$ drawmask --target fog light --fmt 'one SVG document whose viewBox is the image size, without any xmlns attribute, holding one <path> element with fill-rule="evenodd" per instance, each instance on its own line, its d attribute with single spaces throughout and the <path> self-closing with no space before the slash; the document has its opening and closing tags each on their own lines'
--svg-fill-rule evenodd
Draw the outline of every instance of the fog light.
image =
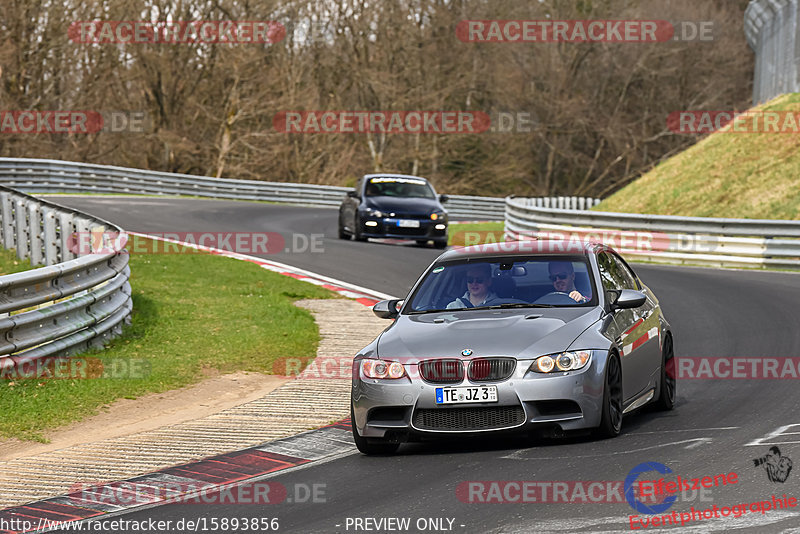
<svg viewBox="0 0 800 534">
<path fill-rule="evenodd" d="M 366 221 L 365 224 L 365 226 L 375 227 L 379 224 L 375 221 Z"/>
<path fill-rule="evenodd" d="M 444 230 L 446 227 L 446 225 L 444 224 L 436 224 L 435 227 L 436 230 Z"/>
</svg>

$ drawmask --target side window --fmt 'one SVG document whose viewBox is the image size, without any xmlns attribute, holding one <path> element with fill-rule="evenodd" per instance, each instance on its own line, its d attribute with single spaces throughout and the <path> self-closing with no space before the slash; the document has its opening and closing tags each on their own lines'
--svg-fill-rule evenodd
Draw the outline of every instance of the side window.
<svg viewBox="0 0 800 534">
<path fill-rule="evenodd" d="M 606 291 L 622 289 L 613 273 L 614 269 L 614 264 L 608 254 L 602 251 L 597 258 L 600 275 L 603 288 Z"/>
<path fill-rule="evenodd" d="M 636 290 L 639 289 L 634 275 L 620 258 L 614 254 L 609 255 L 615 266 L 615 267 L 612 273 L 616 273 L 616 277 L 618 278 L 621 288 L 626 289 L 632 289 Z"/>
</svg>

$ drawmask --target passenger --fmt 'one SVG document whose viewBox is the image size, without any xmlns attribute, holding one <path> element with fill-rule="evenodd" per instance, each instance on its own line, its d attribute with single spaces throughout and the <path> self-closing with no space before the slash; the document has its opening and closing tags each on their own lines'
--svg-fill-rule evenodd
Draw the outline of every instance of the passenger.
<svg viewBox="0 0 800 534">
<path fill-rule="evenodd" d="M 555 291 L 568 294 L 570 298 L 579 303 L 588 302 L 590 298 L 581 294 L 576 288 L 574 283 L 575 279 L 575 274 L 573 266 L 571 262 L 561 261 L 550 262 L 548 267 L 551 281 Z"/>
<path fill-rule="evenodd" d="M 446 308 L 449 309 L 470 308 L 485 305 L 490 301 L 497 298 L 496 294 L 490 291 L 492 281 L 491 276 L 492 269 L 490 264 L 478 264 L 467 268 L 466 279 L 467 290 L 464 294 L 448 304 Z"/>
</svg>

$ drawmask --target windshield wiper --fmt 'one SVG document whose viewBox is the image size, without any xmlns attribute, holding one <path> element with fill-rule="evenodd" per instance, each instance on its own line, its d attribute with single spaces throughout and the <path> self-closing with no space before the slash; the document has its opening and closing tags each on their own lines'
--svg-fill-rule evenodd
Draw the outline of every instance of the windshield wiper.
<svg viewBox="0 0 800 534">
<path fill-rule="evenodd" d="M 475 307 L 469 309 L 500 309 L 523 308 L 553 308 L 557 306 L 546 304 L 518 303 L 506 303 L 508 304 L 492 305 Z"/>
<path fill-rule="evenodd" d="M 503 309 L 524 308 L 555 308 L 559 306 L 544 304 L 518 303 L 505 303 L 507 304 L 480 306 L 468 308 L 435 309 L 433 310 L 418 310 L 408 312 L 408 315 L 418 315 L 430 313 L 449 312 L 457 312 L 471 310 Z"/>
</svg>

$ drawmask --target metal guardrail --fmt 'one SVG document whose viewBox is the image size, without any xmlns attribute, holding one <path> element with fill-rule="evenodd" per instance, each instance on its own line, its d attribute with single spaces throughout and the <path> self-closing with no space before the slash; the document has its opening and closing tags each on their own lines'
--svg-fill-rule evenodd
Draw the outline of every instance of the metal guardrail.
<svg viewBox="0 0 800 534">
<path fill-rule="evenodd" d="M 90 242 L 93 235 L 98 238 L 97 246 L 105 246 L 103 239 L 110 231 L 117 235 L 117 244 L 124 243 L 126 236 L 122 229 L 108 222 L 72 209 L 39 199 L 0 185 L 0 217 L 2 244 L 5 249 L 16 249 L 18 259 L 31 259 L 32 265 L 47 265 L 37 269 L 0 276 L 0 372 L 7 372 L 8 368 L 52 356 L 66 356 L 101 346 L 109 339 L 119 334 L 123 323 L 129 322 L 132 308 L 127 251 L 93 253 L 101 249 L 85 246 L 87 255 L 81 255 L 81 241 Z"/>
<path fill-rule="evenodd" d="M 546 238 L 558 238 L 602 241 L 614 247 L 624 254 L 656 262 L 681 263 L 727 267 L 773 267 L 795 269 L 800 268 L 800 221 L 687 217 L 554 209 L 534 206 L 529 199 L 508 197 L 506 201 L 505 232 L 507 239 Z"/>
<path fill-rule="evenodd" d="M 74 162 L 39 159 L 11 158 L 0 158 L 0 183 L 31 193 L 92 193 L 170 195 L 186 195 L 213 198 L 266 201 L 304 205 L 337 207 L 351 188 L 335 186 L 225 179 Z M 445 206 L 452 217 L 497 220 L 503 220 L 505 206 L 504 198 L 457 195 L 448 195 L 449 199 Z M 542 199 L 548 203 L 556 203 L 560 207 L 580 209 L 595 199 L 578 199 L 574 197 L 560 197 L 556 199 Z"/>
</svg>

